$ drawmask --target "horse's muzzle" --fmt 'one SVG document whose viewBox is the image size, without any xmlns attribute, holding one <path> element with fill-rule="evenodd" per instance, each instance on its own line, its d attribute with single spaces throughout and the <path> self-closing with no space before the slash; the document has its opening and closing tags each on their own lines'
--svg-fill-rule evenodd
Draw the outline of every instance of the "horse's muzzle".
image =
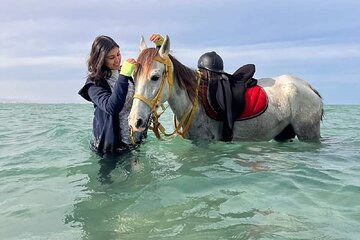
<svg viewBox="0 0 360 240">
<path fill-rule="evenodd" d="M 133 132 L 140 132 L 144 131 L 145 127 L 146 128 L 145 124 L 146 126 L 146 122 L 140 118 L 136 120 L 134 125 L 133 122 L 131 125 L 130 123 L 130 128 L 131 128 Z"/>
</svg>

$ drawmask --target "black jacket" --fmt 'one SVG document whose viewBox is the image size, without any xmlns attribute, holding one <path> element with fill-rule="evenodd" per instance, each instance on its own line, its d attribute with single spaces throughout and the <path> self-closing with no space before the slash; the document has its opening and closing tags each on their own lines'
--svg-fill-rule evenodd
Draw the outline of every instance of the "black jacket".
<svg viewBox="0 0 360 240">
<path fill-rule="evenodd" d="M 85 99 L 93 103 L 95 108 L 93 122 L 93 136 L 91 142 L 91 149 L 101 154 L 108 153 L 113 153 L 125 146 L 121 141 L 119 121 L 119 114 L 124 105 L 128 89 L 128 82 L 130 78 L 120 75 L 118 81 L 115 82 L 113 92 L 105 79 L 99 85 L 95 85 L 92 81 L 88 79 L 83 87 L 80 89 L 79 94 Z"/>
</svg>

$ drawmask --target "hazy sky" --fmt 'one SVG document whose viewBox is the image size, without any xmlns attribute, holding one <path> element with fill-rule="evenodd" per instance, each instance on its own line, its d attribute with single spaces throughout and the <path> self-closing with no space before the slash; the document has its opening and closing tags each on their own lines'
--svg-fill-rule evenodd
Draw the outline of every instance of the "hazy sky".
<svg viewBox="0 0 360 240">
<path fill-rule="evenodd" d="M 35 102 L 49 102 L 80 103 L 85 102 L 77 93 L 86 80 L 86 62 L 91 44 L 95 37 L 102 34 L 111 36 L 120 46 L 123 59 L 130 57 L 137 58 L 140 35 L 148 36 L 155 32 L 170 36 L 172 53 L 179 61 L 190 67 L 195 68 L 199 56 L 206 51 L 214 50 L 222 56 L 226 71 L 232 72 L 245 63 L 254 63 L 256 67 L 255 78 L 271 77 L 286 74 L 294 75 L 310 82 L 323 96 L 325 104 L 360 104 L 360 0 L 270 0 L 220 0 L 216 1 L 174 0 L 143 0 L 119 1 L 67 0 L 58 1 L 40 0 L 2 0 L 0 8 L 0 99 L 7 98 L 29 100 Z"/>
</svg>

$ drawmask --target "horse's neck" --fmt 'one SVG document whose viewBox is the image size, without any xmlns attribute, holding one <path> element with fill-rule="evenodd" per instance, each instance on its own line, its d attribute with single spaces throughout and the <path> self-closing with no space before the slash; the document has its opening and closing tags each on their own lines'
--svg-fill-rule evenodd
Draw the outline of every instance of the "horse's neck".
<svg viewBox="0 0 360 240">
<path fill-rule="evenodd" d="M 168 101 L 169 105 L 174 113 L 178 119 L 182 117 L 188 109 L 192 106 L 192 102 L 191 102 L 185 89 L 180 88 L 177 82 L 177 79 L 174 78 L 172 93 Z"/>
<path fill-rule="evenodd" d="M 185 137 L 192 139 L 207 138 L 212 139 L 219 136 L 217 132 L 218 126 L 211 121 L 206 114 L 201 103 L 197 102 L 196 108 L 196 112 L 194 114 L 190 123 L 189 128 Z M 186 113 L 187 119 L 182 125 L 183 131 L 185 126 L 187 126 L 191 113 L 187 112 L 193 107 L 194 102 L 191 101 L 185 89 L 181 89 L 174 78 L 173 90 L 168 102 L 179 124 L 183 117 Z"/>
</svg>

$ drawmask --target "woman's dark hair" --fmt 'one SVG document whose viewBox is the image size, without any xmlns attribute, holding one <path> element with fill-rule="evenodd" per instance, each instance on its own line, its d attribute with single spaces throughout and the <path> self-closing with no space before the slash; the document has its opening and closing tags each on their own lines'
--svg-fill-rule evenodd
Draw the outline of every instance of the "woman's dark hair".
<svg viewBox="0 0 360 240">
<path fill-rule="evenodd" d="M 96 37 L 92 45 L 90 55 L 88 61 L 88 77 L 93 83 L 98 84 L 104 79 L 110 76 L 111 76 L 111 70 L 104 65 L 106 56 L 107 56 L 110 51 L 115 47 L 119 48 L 119 45 L 111 38 L 107 36 L 103 35 Z"/>
</svg>

